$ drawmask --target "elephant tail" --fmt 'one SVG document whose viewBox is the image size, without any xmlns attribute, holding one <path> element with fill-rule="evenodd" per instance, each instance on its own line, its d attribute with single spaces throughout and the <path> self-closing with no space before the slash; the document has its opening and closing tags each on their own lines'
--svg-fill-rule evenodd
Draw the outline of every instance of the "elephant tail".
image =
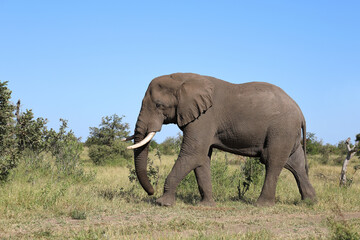
<svg viewBox="0 0 360 240">
<path fill-rule="evenodd" d="M 302 146 L 303 144 L 303 148 L 305 160 L 305 166 L 307 176 L 308 174 L 308 164 L 306 150 L 306 125 L 305 118 L 302 122 L 302 126 L 301 126 L 302 128 L 303 142 Z"/>
</svg>

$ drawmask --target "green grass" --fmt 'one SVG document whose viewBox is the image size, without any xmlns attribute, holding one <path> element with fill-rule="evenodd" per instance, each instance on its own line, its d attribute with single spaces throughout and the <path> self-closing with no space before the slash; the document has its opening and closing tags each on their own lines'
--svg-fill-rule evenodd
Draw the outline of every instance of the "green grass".
<svg viewBox="0 0 360 240">
<path fill-rule="evenodd" d="M 78 178 L 57 175 L 49 168 L 39 167 L 31 170 L 22 164 L 12 172 L 9 181 L 0 185 L 0 238 L 23 239 L 148 239 L 299 239 L 336 239 L 335 235 L 360 233 L 360 174 L 354 177 L 353 184 L 348 188 L 339 188 L 339 177 L 342 166 L 317 164 L 315 158 L 309 157 L 311 181 L 316 189 L 318 200 L 316 204 L 301 201 L 294 177 L 286 170 L 282 171 L 277 188 L 276 204 L 274 207 L 258 208 L 253 205 L 260 193 L 262 184 L 251 186 L 245 196 L 247 201 L 239 200 L 235 182 L 227 182 L 241 167 L 233 163 L 241 163 L 243 159 L 233 155 L 227 155 L 228 169 L 223 173 L 227 176 L 215 176 L 213 180 L 214 193 L 217 203 L 216 207 L 201 207 L 196 204 L 200 199 L 196 184 L 191 186 L 191 180 L 180 190 L 175 207 L 163 208 L 154 204 L 156 198 L 161 196 L 164 181 L 177 156 L 162 156 L 161 161 L 152 152 L 150 156 L 159 170 L 158 184 L 155 188 L 155 196 L 148 196 L 138 183 L 129 182 L 129 169 L 125 167 L 109 166 L 94 166 L 87 157 L 85 148 L 82 159 L 86 173 L 97 173 L 91 178 Z M 213 164 L 217 161 L 225 161 L 225 154 L 220 152 L 215 155 Z M 352 166 L 359 164 L 359 158 L 351 159 L 348 173 L 353 173 Z"/>
</svg>

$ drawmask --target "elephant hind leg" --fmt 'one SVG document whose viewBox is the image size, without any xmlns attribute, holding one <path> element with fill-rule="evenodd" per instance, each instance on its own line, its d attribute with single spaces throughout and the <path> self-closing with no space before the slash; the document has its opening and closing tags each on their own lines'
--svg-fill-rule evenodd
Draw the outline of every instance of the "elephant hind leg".
<svg viewBox="0 0 360 240">
<path fill-rule="evenodd" d="M 257 206 L 271 206 L 275 204 L 275 197 L 277 181 L 280 174 L 287 161 L 291 151 L 291 147 L 290 143 L 284 141 L 280 138 L 272 139 L 272 140 L 264 151 L 262 158 L 265 163 L 266 169 L 264 184 L 260 195 L 256 203 Z"/>
<path fill-rule="evenodd" d="M 299 191 L 301 195 L 302 200 L 309 199 L 312 201 L 316 201 L 316 195 L 315 191 L 310 182 L 309 179 L 306 169 L 305 162 L 305 157 L 304 152 L 300 144 L 299 146 L 295 152 L 290 156 L 285 166 L 285 168 L 289 170 L 293 175 L 297 183 Z"/>
</svg>

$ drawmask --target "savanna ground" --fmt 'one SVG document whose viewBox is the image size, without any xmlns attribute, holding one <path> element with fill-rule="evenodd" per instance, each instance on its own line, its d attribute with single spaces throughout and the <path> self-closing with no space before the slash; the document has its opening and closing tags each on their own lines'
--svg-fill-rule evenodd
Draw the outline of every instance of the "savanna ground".
<svg viewBox="0 0 360 240">
<path fill-rule="evenodd" d="M 130 172 L 128 167 L 110 166 L 96 166 L 88 159 L 86 147 L 82 155 L 85 172 L 81 178 L 61 176 L 52 173 L 52 167 L 29 168 L 26 164 L 18 167 L 11 174 L 8 181 L 0 185 L 0 239 L 209 239 L 326 239 L 338 237 L 342 235 L 351 236 L 356 239 L 360 230 L 360 174 L 354 176 L 351 187 L 339 187 L 340 165 L 324 165 L 317 162 L 318 156 L 309 156 L 310 172 L 310 179 L 317 193 L 318 201 L 315 205 L 301 200 L 295 180 L 289 171 L 283 170 L 278 183 L 276 205 L 272 207 L 258 208 L 253 205 L 261 191 L 263 176 L 258 184 L 252 184 L 242 199 L 239 199 L 237 174 L 243 159 L 232 155 L 216 154 L 212 161 L 217 167 L 213 182 L 214 193 L 217 203 L 216 207 L 204 207 L 196 205 L 200 199 L 194 179 L 190 175 L 179 188 L 176 205 L 172 207 L 160 207 L 155 204 L 155 199 L 161 195 L 164 180 L 173 165 L 176 156 L 161 156 L 161 161 L 154 151 L 150 155 L 154 168 L 158 170 L 156 176 L 152 180 L 155 184 L 156 191 L 155 196 L 147 196 L 138 183 L 129 179 Z M 348 167 L 349 177 L 354 172 L 353 166 L 360 163 L 358 158 L 354 157 Z M 225 160 L 229 163 L 224 165 Z"/>
</svg>

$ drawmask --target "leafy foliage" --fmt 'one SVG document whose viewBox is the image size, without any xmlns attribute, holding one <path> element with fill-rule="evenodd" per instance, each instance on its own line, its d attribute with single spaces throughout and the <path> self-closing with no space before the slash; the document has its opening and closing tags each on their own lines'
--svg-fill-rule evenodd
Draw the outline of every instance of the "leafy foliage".
<svg viewBox="0 0 360 240">
<path fill-rule="evenodd" d="M 93 163 L 97 165 L 112 164 L 118 164 L 124 166 L 132 157 L 132 152 L 126 149 L 128 143 L 121 142 L 121 137 L 127 137 L 129 133 L 129 127 L 127 123 L 122 123 L 123 117 L 119 117 L 118 115 L 114 114 L 115 115 L 103 117 L 99 127 L 90 127 L 90 135 L 85 144 L 89 147 L 89 156 Z"/>
<path fill-rule="evenodd" d="M 95 145 L 104 145 L 111 146 L 115 140 L 119 139 L 123 137 L 127 137 L 129 133 L 129 127 L 128 123 L 122 123 L 122 120 L 124 116 L 120 117 L 116 114 L 111 115 L 113 116 L 108 116 L 102 117 L 101 124 L 100 122 L 99 127 L 90 127 L 90 135 L 86 141 L 86 145 L 88 146 Z"/>
<path fill-rule="evenodd" d="M 359 156 L 360 156 L 360 133 L 356 135 L 355 140 L 357 143 L 357 151 L 356 155 Z"/>
<path fill-rule="evenodd" d="M 15 110 L 15 106 L 11 104 L 10 100 L 11 96 L 11 91 L 7 87 L 7 82 L 0 82 L 0 181 L 6 180 L 8 176 L 11 169 L 15 168 L 17 164 L 18 152 L 16 146 L 16 139 L 14 138 L 15 130 L 15 126 L 14 115 L 13 111 Z"/>
<path fill-rule="evenodd" d="M 78 137 L 77 139 L 72 131 L 66 132 L 67 124 L 67 120 L 59 119 L 62 123 L 58 133 L 51 129 L 49 133 L 48 138 L 50 149 L 51 154 L 55 157 L 55 161 L 58 171 L 63 172 L 61 173 L 68 174 L 83 175 L 83 169 L 79 168 L 80 164 L 80 155 L 83 150 L 83 146 Z"/>
<path fill-rule="evenodd" d="M 106 145 L 91 145 L 89 148 L 89 156 L 95 165 L 102 165 L 106 164 L 115 165 L 125 166 L 129 161 L 132 157 L 132 152 L 126 149 L 127 145 L 126 143 L 122 142 L 118 139 L 116 139 L 110 146 Z"/>
<path fill-rule="evenodd" d="M 214 158 L 211 162 L 211 172 L 213 191 L 213 196 L 216 201 L 225 201 L 236 196 L 236 190 L 238 190 L 238 195 L 239 199 L 244 200 L 245 198 L 245 194 L 249 189 L 250 185 L 254 185 L 254 189 L 259 186 L 263 178 L 264 167 L 258 159 L 250 158 L 240 164 L 240 169 L 233 171 L 230 170 L 228 162 L 223 159 Z M 196 189 L 197 184 L 195 174 L 192 172 L 186 176 L 179 185 L 177 189 L 177 197 L 188 203 L 194 204 L 201 199 Z"/>
<path fill-rule="evenodd" d="M 326 164 L 341 165 L 343 162 L 344 156 L 346 156 L 347 152 L 348 152 L 346 144 L 346 140 L 343 140 L 339 141 L 337 145 L 327 144 L 323 144 L 322 140 L 318 140 L 314 133 L 308 132 L 307 135 L 307 154 L 312 155 L 317 155 L 316 160 L 317 161 L 322 164 Z M 336 158 L 331 158 L 332 155 L 337 155 L 340 157 Z M 356 139 L 360 139 L 360 134 L 358 134 L 357 136 L 356 134 Z M 349 147 L 353 147 L 352 143 Z M 358 156 L 360 153 L 360 151 L 358 151 Z M 357 150 L 357 148 L 354 149 Z M 357 141 L 359 140 L 354 140 Z"/>
<path fill-rule="evenodd" d="M 345 218 L 340 208 L 336 203 L 334 207 L 332 210 L 335 215 L 326 219 L 330 230 L 331 232 L 331 239 L 334 240 L 356 240 L 360 239 L 360 235 L 354 228 Z"/>
<path fill-rule="evenodd" d="M 258 185 L 262 179 L 261 178 L 263 175 L 265 169 L 263 164 L 261 164 L 260 160 L 257 158 L 248 158 L 245 162 L 245 163 L 242 167 L 242 178 L 239 179 L 239 183 L 237 187 L 238 191 L 238 194 L 239 198 L 244 200 L 245 194 L 249 189 L 252 183 L 254 187 Z"/>
<path fill-rule="evenodd" d="M 152 159 L 148 158 L 148 166 L 147 175 L 152 185 L 156 187 L 158 185 L 159 177 L 159 167 L 158 167 L 154 165 L 154 161 Z M 131 183 L 134 183 L 138 181 L 135 168 L 131 165 L 130 164 L 126 167 L 129 169 L 129 173 L 128 178 Z"/>
<path fill-rule="evenodd" d="M 27 109 L 25 113 L 17 113 L 16 136 L 18 143 L 18 147 L 20 152 L 26 149 L 30 149 L 38 153 L 47 150 L 49 137 L 49 133 L 46 127 L 47 121 L 46 119 L 40 118 L 34 119 L 34 115 L 32 111 Z"/>
<path fill-rule="evenodd" d="M 162 143 L 157 146 L 158 147 L 162 154 L 167 155 L 179 154 L 180 153 L 181 145 L 183 138 L 183 137 L 181 133 L 178 133 L 177 137 L 167 137 Z"/>
<path fill-rule="evenodd" d="M 83 170 L 80 166 L 80 154 L 83 149 L 80 139 L 76 138 L 72 131 L 67 132 L 67 120 L 60 119 L 62 124 L 58 132 L 52 129 L 48 130 L 46 125 L 48 120 L 41 118 L 34 119 L 33 110 L 26 110 L 23 114 L 20 110 L 20 99 L 16 107 L 10 102 L 11 92 L 7 87 L 7 82 L 0 82 L 0 100 L 1 98 L 0 108 L 0 181 L 6 181 L 11 169 L 16 168 L 21 161 L 26 164 L 29 169 L 41 167 L 49 168 L 48 163 L 45 163 L 42 154 L 45 153 L 50 153 L 54 159 L 58 175 L 83 175 Z"/>
<path fill-rule="evenodd" d="M 315 137 L 315 133 L 307 132 L 306 137 L 306 147 L 307 153 L 312 155 L 319 154 L 320 152 L 320 150 L 323 144 L 321 140 L 318 140 L 316 136 Z"/>
<path fill-rule="evenodd" d="M 149 146 L 149 150 L 150 152 L 156 149 L 159 149 L 159 144 L 153 139 L 152 141 L 151 139 Z"/>
</svg>

